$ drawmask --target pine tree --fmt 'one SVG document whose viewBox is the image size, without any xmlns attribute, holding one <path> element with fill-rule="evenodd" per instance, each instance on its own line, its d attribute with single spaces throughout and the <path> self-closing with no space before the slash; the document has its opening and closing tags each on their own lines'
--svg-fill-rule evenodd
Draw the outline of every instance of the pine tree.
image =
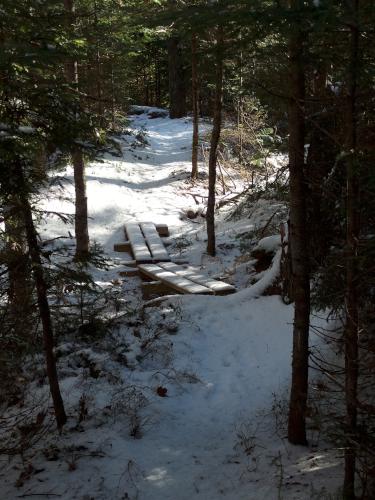
<svg viewBox="0 0 375 500">
<path fill-rule="evenodd" d="M 87 204 L 85 170 L 85 165 L 82 150 L 78 145 L 74 145 L 71 153 L 74 172 L 75 198 L 75 208 L 76 212 L 75 219 L 76 251 L 76 260 L 87 260 L 89 253 L 88 211 Z M 78 65 L 77 61 L 71 60 L 65 63 L 65 68 L 66 78 L 74 91 L 78 93 Z M 74 0 L 64 0 L 64 6 L 66 10 L 67 16 L 68 27 L 73 29 L 74 25 L 75 11 Z"/>
<path fill-rule="evenodd" d="M 308 241 L 306 203 L 306 185 L 304 159 L 305 131 L 305 118 L 304 114 L 305 98 L 305 83 L 303 43 L 305 36 L 300 26 L 300 18 L 296 15 L 295 22 L 291 27 L 289 42 L 289 74 L 290 92 L 288 117 L 289 139 L 290 204 L 290 222 L 289 249 L 291 255 L 295 308 L 293 330 L 293 349 L 292 380 L 290 400 L 288 428 L 288 440 L 295 444 L 305 445 L 307 441 L 306 436 L 306 412 L 308 388 L 308 344 L 310 317 L 310 289 L 308 264 L 309 260 L 307 247 Z M 304 3 L 299 0 L 291 0 L 290 7 L 294 14 L 303 15 L 302 7 Z"/>
<path fill-rule="evenodd" d="M 198 176 L 198 158 L 199 136 L 199 102 L 198 79 L 198 68 L 197 53 L 198 37 L 197 33 L 193 32 L 191 39 L 191 55 L 192 77 L 192 97 L 193 119 L 193 127 L 192 150 L 192 168 L 191 175 L 192 179 L 196 179 Z"/>
<path fill-rule="evenodd" d="M 223 58 L 224 30 L 222 26 L 218 26 L 216 33 L 216 71 L 215 94 L 213 125 L 211 136 L 209 162 L 209 187 L 207 209 L 206 219 L 207 223 L 207 253 L 213 257 L 216 253 L 215 230 L 215 198 L 216 176 L 217 151 L 220 138 L 222 115 L 223 85 Z"/>
</svg>

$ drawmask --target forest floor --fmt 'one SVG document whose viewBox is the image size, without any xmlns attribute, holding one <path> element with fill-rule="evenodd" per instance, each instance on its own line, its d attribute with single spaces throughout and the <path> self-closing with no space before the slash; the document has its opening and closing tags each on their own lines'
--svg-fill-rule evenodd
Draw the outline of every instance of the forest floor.
<svg viewBox="0 0 375 500">
<path fill-rule="evenodd" d="M 0 457 L 0 496 L 6 500 L 18 498 L 44 498 L 112 500 L 198 500 L 329 499 L 341 483 L 340 452 L 320 440 L 319 429 L 310 430 L 310 447 L 291 447 L 285 438 L 288 392 L 290 382 L 293 308 L 284 304 L 278 295 L 261 296 L 277 275 L 280 252 L 277 232 L 259 236 L 274 212 L 285 213 L 285 206 L 278 200 L 258 199 L 244 217 L 229 219 L 229 204 L 217 216 L 217 257 L 205 255 L 205 228 L 202 205 L 197 205 L 193 199 L 205 201 L 206 185 L 203 165 L 201 179 L 193 184 L 189 178 L 192 125 L 189 119 L 150 118 L 144 113 L 131 117 L 130 132 L 116 139 L 121 150 L 121 156 L 104 155 L 102 160 L 91 163 L 87 170 L 87 182 L 91 238 L 99 243 L 111 260 L 110 269 L 92 269 L 92 277 L 104 290 L 116 289 L 119 300 L 113 312 L 108 305 L 107 315 L 116 315 L 116 327 L 107 334 L 89 339 L 70 335 L 61 340 L 58 352 L 60 377 L 69 420 L 61 435 L 54 432 L 52 416 L 43 433 L 22 456 Z M 113 244 L 124 240 L 123 225 L 130 221 L 149 221 L 168 224 L 171 232 L 169 252 L 177 257 L 182 257 L 212 276 L 223 278 L 237 287 L 238 293 L 224 297 L 200 296 L 178 296 L 169 299 L 158 307 L 146 308 L 140 293 L 140 278 L 119 278 L 125 256 L 113 253 Z M 66 189 L 73 195 L 72 170 L 66 170 L 64 199 L 59 191 L 42 205 L 52 211 L 73 212 L 73 205 L 66 199 Z M 48 397 L 48 386 L 36 379 L 29 384 L 22 411 L 43 405 Z M 268 269 L 257 270 L 249 252 L 257 246 L 274 252 Z M 43 238 L 52 239 L 68 232 L 58 219 L 40 226 Z M 234 193 L 243 188 L 243 180 L 233 171 L 227 181 Z M 189 209 L 199 213 L 193 220 L 187 216 Z M 8 409 L 9 420 L 20 409 Z M 312 332 L 312 344 L 321 342 Z"/>
</svg>

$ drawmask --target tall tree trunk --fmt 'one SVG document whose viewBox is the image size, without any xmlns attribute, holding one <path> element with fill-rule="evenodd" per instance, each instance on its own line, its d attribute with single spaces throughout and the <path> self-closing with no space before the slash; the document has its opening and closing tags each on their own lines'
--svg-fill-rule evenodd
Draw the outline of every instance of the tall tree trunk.
<svg viewBox="0 0 375 500">
<path fill-rule="evenodd" d="M 309 267 L 306 198 L 306 183 L 304 167 L 305 114 L 304 110 L 305 88 L 305 77 L 303 59 L 303 46 L 304 34 L 296 24 L 291 30 L 289 41 L 289 79 L 290 93 L 288 114 L 289 124 L 289 159 L 290 181 L 290 238 L 292 250 L 292 274 L 295 304 L 293 332 L 293 346 L 292 379 L 290 399 L 288 427 L 288 439 L 292 444 L 306 445 L 306 412 L 308 389 L 308 352 L 310 300 Z M 290 8 L 297 12 L 302 9 L 303 0 L 290 0 Z"/>
<path fill-rule="evenodd" d="M 237 108 L 237 122 L 238 136 L 239 158 L 239 162 L 242 166 L 243 162 L 243 52 L 242 47 L 239 54 L 238 66 L 239 86 L 239 92 Z M 239 37 L 240 41 L 242 45 L 242 35 L 240 30 Z"/>
<path fill-rule="evenodd" d="M 143 70 L 143 79 L 144 97 L 144 103 L 147 107 L 148 106 L 150 105 L 149 92 L 149 85 L 148 78 L 146 70 L 146 67 L 144 67 Z"/>
<path fill-rule="evenodd" d="M 223 43 L 224 39 L 223 30 L 223 26 L 217 27 L 216 42 L 216 74 L 215 97 L 214 107 L 213 126 L 210 145 L 209 166 L 209 185 L 207 209 L 206 219 L 207 225 L 207 253 L 213 257 L 216 253 L 215 228 L 215 198 L 216 176 L 217 150 L 220 138 L 222 114 L 223 86 Z"/>
<path fill-rule="evenodd" d="M 358 12 L 359 0 L 351 0 L 350 5 L 351 14 L 350 33 L 350 65 L 348 75 L 348 95 L 346 123 L 347 127 L 346 150 L 348 155 L 347 160 L 347 197 L 346 272 L 346 289 L 345 300 L 346 314 L 345 337 L 345 371 L 346 393 L 346 418 L 347 440 L 345 455 L 344 499 L 349 500 L 355 499 L 355 474 L 356 458 L 355 439 L 357 428 L 358 359 L 359 307 L 358 251 L 358 245 L 360 233 L 359 183 L 357 155 L 357 77 L 359 52 L 358 48 L 359 44 Z"/>
<path fill-rule="evenodd" d="M 174 36 L 168 42 L 169 77 L 169 88 L 170 106 L 169 110 L 170 118 L 180 118 L 186 116 L 186 94 L 185 71 L 183 60 L 183 56 L 181 48 L 181 42 L 178 37 Z"/>
<path fill-rule="evenodd" d="M 198 84 L 197 52 L 197 46 L 198 38 L 196 33 L 193 33 L 191 43 L 191 52 L 192 74 L 192 96 L 193 118 L 193 127 L 192 150 L 192 167 L 191 178 L 195 180 L 198 176 L 198 157 L 199 135 L 199 107 Z"/>
<path fill-rule="evenodd" d="M 89 252 L 88 216 L 86 189 L 85 166 L 82 151 L 77 148 L 72 153 L 72 158 L 74 170 L 75 196 L 75 222 L 76 244 L 76 254 L 75 256 L 76 260 L 86 260 L 88 256 Z"/>
<path fill-rule="evenodd" d="M 113 65 L 112 61 L 110 66 L 111 68 L 111 116 L 112 128 L 114 131 L 116 122 L 115 117 L 116 100 L 115 91 L 115 82 Z"/>
<path fill-rule="evenodd" d="M 13 201 L 4 217 L 6 241 L 4 260 L 7 264 L 9 279 L 9 293 L 10 315 L 15 334 L 20 338 L 28 336 L 30 331 L 31 303 L 32 289 L 30 281 L 30 271 L 25 232 L 24 222 L 19 210 L 19 201 L 13 196 Z"/>
<path fill-rule="evenodd" d="M 32 211 L 25 189 L 25 183 L 22 166 L 17 165 L 15 171 L 17 177 L 17 181 L 21 191 L 19 208 L 23 217 L 32 270 L 36 287 L 38 305 L 43 331 L 43 338 L 48 380 L 54 408 L 56 422 L 59 429 L 66 423 L 67 419 L 60 390 L 54 353 L 54 340 L 53 327 L 47 295 L 47 286 L 45 281 L 43 267 L 41 259 L 36 230 L 33 222 Z"/>
<path fill-rule="evenodd" d="M 158 51 L 155 52 L 155 57 L 154 62 L 155 60 L 154 68 L 155 90 L 155 106 L 157 107 L 161 107 L 161 78 L 160 63 L 160 59 Z"/>
<path fill-rule="evenodd" d="M 78 146 L 73 148 L 72 155 L 72 160 L 74 172 L 75 190 L 75 205 L 76 209 L 75 218 L 76 252 L 75 256 L 77 260 L 84 260 L 88 257 L 89 251 L 88 215 L 86 189 L 85 172 L 85 166 L 82 151 Z M 76 61 L 68 61 L 65 65 L 65 73 L 67 81 L 73 85 L 78 90 L 78 65 Z M 67 13 L 67 17 L 70 25 L 73 24 L 75 15 L 74 0 L 64 0 L 64 5 Z"/>
<path fill-rule="evenodd" d="M 95 57 L 96 73 L 96 84 L 97 106 L 97 110 L 99 118 L 99 124 L 102 128 L 104 125 L 104 117 L 103 94 L 102 88 L 101 65 L 101 59 L 99 39 L 97 34 L 98 28 L 98 22 L 97 3 L 98 2 L 94 1 L 94 14 L 95 24 L 94 22 L 95 27 L 96 51 Z"/>
</svg>

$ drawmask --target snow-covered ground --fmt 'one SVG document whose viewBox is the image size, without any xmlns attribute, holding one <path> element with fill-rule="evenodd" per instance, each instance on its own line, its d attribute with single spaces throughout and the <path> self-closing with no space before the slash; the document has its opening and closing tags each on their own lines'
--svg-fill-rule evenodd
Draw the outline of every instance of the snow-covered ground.
<svg viewBox="0 0 375 500">
<path fill-rule="evenodd" d="M 252 261 L 241 260 L 237 235 L 253 230 L 266 223 L 279 203 L 260 200 L 250 217 L 233 222 L 218 218 L 218 254 L 214 259 L 205 254 L 204 218 L 190 219 L 184 214 L 195 203 L 192 194 L 205 195 L 203 180 L 193 185 L 189 180 L 192 125 L 188 119 L 148 118 L 147 114 L 132 116 L 132 131 L 145 131 L 148 144 L 135 141 L 134 135 L 124 135 L 119 142 L 123 157 L 106 155 L 103 162 L 94 162 L 86 169 L 91 237 L 101 244 L 115 263 L 110 270 L 94 273 L 95 280 L 120 287 L 133 312 L 109 339 L 84 346 L 67 341 L 59 350 L 65 354 L 59 360 L 64 397 L 70 418 L 61 436 L 50 431 L 21 458 L 2 459 L 0 472 L 1 498 L 8 500 L 19 497 L 110 500 L 201 500 L 298 499 L 325 498 L 326 493 L 335 491 L 341 480 L 338 455 L 318 441 L 318 434 L 312 434 L 310 448 L 291 447 L 285 440 L 285 423 L 290 375 L 292 335 L 292 306 L 286 306 L 278 296 L 260 296 L 276 277 L 280 255 L 278 238 L 273 236 L 262 240 L 257 248 L 276 251 L 270 269 L 258 274 L 259 281 L 251 286 Z M 238 287 L 238 293 L 226 297 L 180 296 L 169 299 L 158 308 L 143 309 L 139 292 L 140 278 L 118 278 L 124 257 L 113 252 L 113 243 L 124 241 L 123 224 L 128 221 L 149 221 L 168 224 L 171 231 L 171 251 L 214 275 L 226 278 Z M 41 227 L 44 238 L 55 238 L 68 231 L 57 219 Z M 56 194 L 43 205 L 50 210 L 72 212 L 74 207 Z M 47 387 L 35 384 L 30 391 L 34 398 L 48 394 Z M 68 168 L 66 189 L 73 194 L 72 173 Z"/>
</svg>

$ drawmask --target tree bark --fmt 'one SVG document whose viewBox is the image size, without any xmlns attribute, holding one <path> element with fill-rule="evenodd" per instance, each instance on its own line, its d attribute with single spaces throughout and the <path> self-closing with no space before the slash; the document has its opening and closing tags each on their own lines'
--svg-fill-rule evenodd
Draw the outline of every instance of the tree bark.
<svg viewBox="0 0 375 500">
<path fill-rule="evenodd" d="M 104 127 L 104 113 L 103 98 L 101 66 L 101 60 L 100 45 L 99 40 L 97 34 L 95 34 L 96 52 L 95 56 L 96 74 L 96 84 L 97 106 L 97 110 L 99 119 L 99 123 L 100 127 Z M 99 30 L 98 29 L 98 16 L 97 3 L 98 2 L 94 1 L 94 11 L 95 27 L 95 31 Z M 77 76 L 78 78 L 78 71 Z"/>
<path fill-rule="evenodd" d="M 162 103 L 161 102 L 161 81 L 160 60 L 159 53 L 156 49 L 154 59 L 154 68 L 155 90 L 155 106 L 157 107 L 161 107 Z"/>
<path fill-rule="evenodd" d="M 196 33 L 193 33 L 191 43 L 191 52 L 192 74 L 192 96 L 193 118 L 193 127 L 192 150 L 192 167 L 191 178 L 195 180 L 198 176 L 198 157 L 199 135 L 199 107 L 198 84 L 197 52 L 197 46 L 198 38 Z"/>
<path fill-rule="evenodd" d="M 72 152 L 72 158 L 74 170 L 75 196 L 75 222 L 76 244 L 76 252 L 75 256 L 76 260 L 86 260 L 89 253 L 88 213 L 86 191 L 85 166 L 82 151 L 78 148 Z"/>
<path fill-rule="evenodd" d="M 288 439 L 292 444 L 306 445 L 306 413 L 308 389 L 308 376 L 310 297 L 308 243 L 306 200 L 306 184 L 304 164 L 305 118 L 304 108 L 305 90 L 305 76 L 303 60 L 303 46 L 304 34 L 298 26 L 294 26 L 291 31 L 289 42 L 289 77 L 290 93 L 288 114 L 289 124 L 289 159 L 290 181 L 290 239 L 292 250 L 292 275 L 295 305 L 293 332 L 293 346 L 292 379 L 290 398 L 288 428 Z M 290 8 L 297 11 L 302 8 L 302 0 L 290 0 Z"/>
<path fill-rule="evenodd" d="M 74 172 L 75 190 L 75 205 L 76 209 L 75 218 L 76 252 L 75 256 L 76 260 L 86 260 L 89 254 L 88 210 L 87 203 L 85 173 L 85 166 L 82 151 L 78 146 L 74 146 L 72 152 L 72 160 Z M 75 88 L 78 88 L 78 66 L 77 61 L 68 61 L 65 65 L 65 73 L 67 81 L 72 84 Z M 75 11 L 74 0 L 64 0 L 64 4 L 69 22 L 69 24 L 73 24 Z"/>
<path fill-rule="evenodd" d="M 12 325 L 16 336 L 22 338 L 29 336 L 30 326 L 32 290 L 30 279 L 30 270 L 25 233 L 24 221 L 18 209 L 20 201 L 13 197 L 13 201 L 7 213 L 4 218 L 6 241 L 4 260 L 7 264 L 9 280 L 9 290 L 8 292 Z"/>
<path fill-rule="evenodd" d="M 111 95 L 111 115 L 112 129 L 115 130 L 116 121 L 115 118 L 116 105 L 115 86 L 115 82 L 113 64 L 111 61 L 111 67 L 110 65 L 111 71 L 111 83 L 110 87 Z"/>
<path fill-rule="evenodd" d="M 223 86 L 223 43 L 224 39 L 223 30 L 223 26 L 217 27 L 216 42 L 216 74 L 215 97 L 214 107 L 213 126 L 210 145 L 209 166 L 209 184 L 207 210 L 206 218 L 207 228 L 207 253 L 213 257 L 216 253 L 215 228 L 215 197 L 216 175 L 217 151 L 220 138 L 222 114 Z"/>
<path fill-rule="evenodd" d="M 25 193 L 25 183 L 22 168 L 19 164 L 16 168 L 17 181 L 20 188 L 20 208 L 24 221 L 26 236 L 36 289 L 39 310 L 43 331 L 43 338 L 48 380 L 53 403 L 57 427 L 61 429 L 67 420 L 63 402 L 60 390 L 54 353 L 54 340 L 53 327 L 47 295 L 47 290 L 37 237 L 37 235 L 32 216 L 32 210 L 27 196 Z"/>
<path fill-rule="evenodd" d="M 345 336 L 345 375 L 346 397 L 346 420 L 347 442 L 345 452 L 344 499 L 349 500 L 355 499 L 355 474 L 356 460 L 355 439 L 357 428 L 357 406 L 358 380 L 358 345 L 359 323 L 359 290 L 358 267 L 358 245 L 360 233 L 359 183 L 357 156 L 357 77 L 359 52 L 358 48 L 359 42 L 358 13 L 359 0 L 352 0 L 350 7 L 352 18 L 350 25 L 350 65 L 348 75 L 347 117 L 346 121 L 347 125 L 346 149 L 347 155 L 347 204 L 346 249 L 346 288 L 345 301 L 346 313 Z"/>
<path fill-rule="evenodd" d="M 168 45 L 169 73 L 169 88 L 170 106 L 169 110 L 170 118 L 180 118 L 186 116 L 186 94 L 185 71 L 180 39 L 174 36 L 169 40 Z"/>
</svg>

